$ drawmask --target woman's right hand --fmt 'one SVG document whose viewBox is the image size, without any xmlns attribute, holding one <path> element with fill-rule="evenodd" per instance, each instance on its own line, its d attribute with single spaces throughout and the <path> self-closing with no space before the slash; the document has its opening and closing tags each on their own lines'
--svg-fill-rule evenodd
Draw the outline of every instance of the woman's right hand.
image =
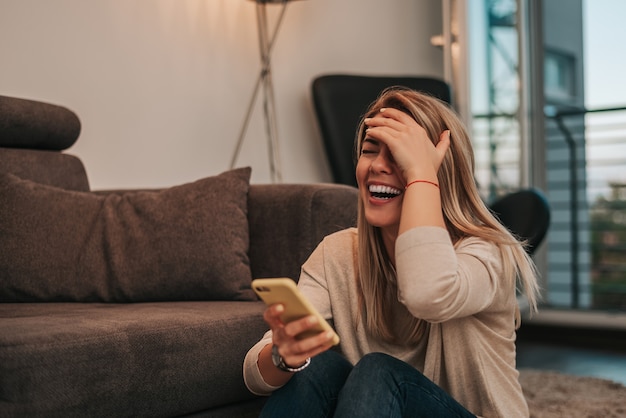
<svg viewBox="0 0 626 418">
<path fill-rule="evenodd" d="M 296 336 L 316 325 L 317 321 L 316 317 L 312 315 L 287 323 L 283 323 L 279 316 L 284 312 L 284 306 L 281 304 L 275 304 L 268 307 L 264 313 L 264 319 L 267 323 L 272 331 L 273 337 L 273 344 L 277 346 L 278 351 L 286 365 L 295 368 L 305 363 L 307 358 L 311 358 L 329 349 L 332 345 L 333 334 L 331 331 L 319 333 L 310 337 L 303 339 L 297 339 Z"/>
</svg>

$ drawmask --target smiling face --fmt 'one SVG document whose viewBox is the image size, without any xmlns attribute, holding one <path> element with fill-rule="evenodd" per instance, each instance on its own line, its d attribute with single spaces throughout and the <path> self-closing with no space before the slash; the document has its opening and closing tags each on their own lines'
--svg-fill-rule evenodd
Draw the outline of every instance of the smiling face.
<svg viewBox="0 0 626 418">
<path fill-rule="evenodd" d="M 356 175 L 360 196 L 363 203 L 365 219 L 370 224 L 396 236 L 399 225 L 404 191 L 404 182 L 387 146 L 375 140 L 366 138 L 362 143 L 356 169 Z"/>
</svg>

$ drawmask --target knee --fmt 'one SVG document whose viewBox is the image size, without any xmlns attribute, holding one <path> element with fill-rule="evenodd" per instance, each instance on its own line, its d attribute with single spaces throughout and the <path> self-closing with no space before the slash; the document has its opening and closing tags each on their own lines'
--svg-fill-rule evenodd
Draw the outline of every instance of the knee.
<svg viewBox="0 0 626 418">
<path fill-rule="evenodd" d="M 293 399 L 319 399 L 320 405 L 324 403 L 323 399 L 336 399 L 337 395 L 343 386 L 352 369 L 352 365 L 344 357 L 337 353 L 332 351 L 328 351 L 312 358 L 310 366 L 299 372 L 294 374 L 288 382 L 271 396 L 278 399 L 278 393 L 282 398 Z"/>
<path fill-rule="evenodd" d="M 376 381 L 387 381 L 391 384 L 398 384 L 406 379 L 418 381 L 425 378 L 420 371 L 416 369 L 412 366 L 405 362 L 392 356 L 382 353 L 371 353 L 366 355 L 356 364 L 352 373 L 360 379 Z"/>
<path fill-rule="evenodd" d="M 399 361 L 388 355 L 381 353 L 370 353 L 362 357 L 354 367 L 341 391 L 341 396 L 344 406 L 349 404 L 352 409 L 357 403 L 366 409 L 372 407 L 371 402 L 373 402 L 381 397 L 395 392 L 397 386 L 394 374 L 395 370 L 393 366 L 394 361 Z"/>
<path fill-rule="evenodd" d="M 332 416 L 340 391 L 352 369 L 352 365 L 339 353 L 329 350 L 312 358 L 310 366 L 299 372 L 294 374 L 290 380 L 281 388 L 277 389 L 267 401 L 263 409 L 261 417 L 290 416 Z"/>
<path fill-rule="evenodd" d="M 355 367 L 355 369 L 362 369 L 365 371 L 370 371 L 385 370 L 393 367 L 395 363 L 400 361 L 389 355 L 382 353 L 376 352 L 367 354 L 361 358 Z"/>
<path fill-rule="evenodd" d="M 352 382 L 367 382 L 387 380 L 393 368 L 390 364 L 394 358 L 382 353 L 369 353 L 362 357 L 354 367 L 350 375 Z"/>
<path fill-rule="evenodd" d="M 292 388 L 301 387 L 310 390 L 323 390 L 327 389 L 334 390 L 335 387 L 341 387 L 352 370 L 352 365 L 343 356 L 336 352 L 330 350 L 313 357 L 311 360 L 310 366 L 299 372 L 294 374 L 286 386 Z"/>
<path fill-rule="evenodd" d="M 323 382 L 330 381 L 339 381 L 343 382 L 352 370 L 352 365 L 340 354 L 334 351 L 329 350 L 313 358 L 310 366 L 302 372 L 298 373 L 308 377 L 316 376 L 318 378 Z"/>
</svg>

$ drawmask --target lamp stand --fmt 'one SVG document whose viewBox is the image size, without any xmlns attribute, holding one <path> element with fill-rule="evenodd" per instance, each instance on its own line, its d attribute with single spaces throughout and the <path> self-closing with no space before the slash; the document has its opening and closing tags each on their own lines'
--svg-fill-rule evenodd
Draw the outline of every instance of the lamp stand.
<svg viewBox="0 0 626 418">
<path fill-rule="evenodd" d="M 271 52 L 287 6 L 287 0 L 283 0 L 281 10 L 273 32 L 270 37 L 266 9 L 266 1 L 256 1 L 256 8 L 258 32 L 261 61 L 261 70 L 256 82 L 237 143 L 231 160 L 230 169 L 234 168 L 249 124 L 259 90 L 263 86 L 263 108 L 268 146 L 270 173 L 271 179 L 274 183 L 282 181 L 282 174 L 280 160 L 278 134 L 274 92 L 271 71 Z"/>
</svg>

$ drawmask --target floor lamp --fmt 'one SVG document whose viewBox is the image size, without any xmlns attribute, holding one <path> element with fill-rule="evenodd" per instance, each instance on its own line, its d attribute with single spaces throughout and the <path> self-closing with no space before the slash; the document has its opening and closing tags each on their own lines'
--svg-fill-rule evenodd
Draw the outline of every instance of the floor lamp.
<svg viewBox="0 0 626 418">
<path fill-rule="evenodd" d="M 239 154 L 256 101 L 259 90 L 263 88 L 263 108 L 268 145 L 270 172 L 272 182 L 282 182 L 282 176 L 279 149 L 276 112 L 271 70 L 271 53 L 279 29 L 285 13 L 287 4 L 290 0 L 251 0 L 256 2 L 256 9 L 261 65 L 261 70 L 258 77 L 250 100 L 242 127 L 231 161 L 230 168 L 234 168 Z M 266 9 L 268 3 L 281 4 L 281 10 L 272 33 L 269 32 Z"/>
</svg>

